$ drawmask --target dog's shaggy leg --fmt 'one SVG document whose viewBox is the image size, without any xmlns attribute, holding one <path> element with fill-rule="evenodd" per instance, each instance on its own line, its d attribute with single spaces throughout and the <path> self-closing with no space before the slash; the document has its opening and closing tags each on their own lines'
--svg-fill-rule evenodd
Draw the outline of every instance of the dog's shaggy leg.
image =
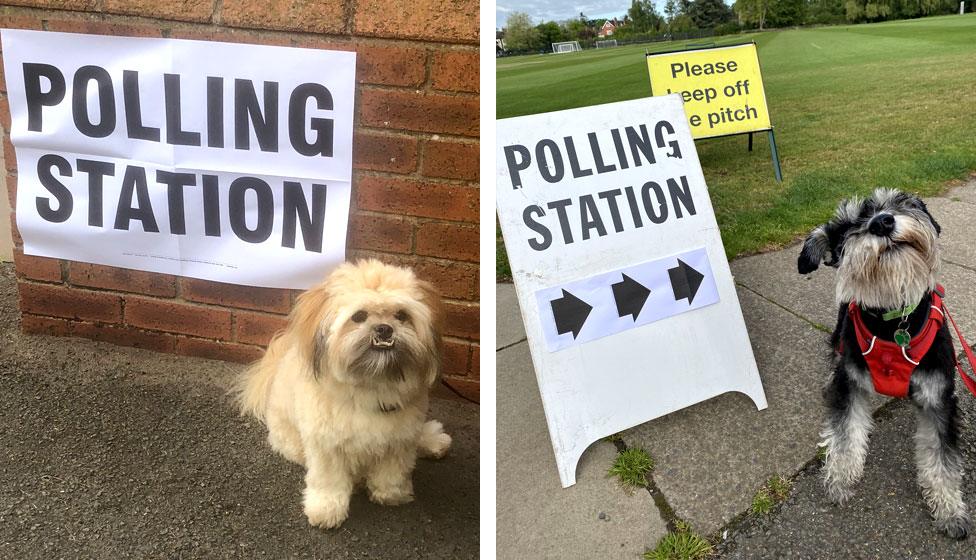
<svg viewBox="0 0 976 560">
<path fill-rule="evenodd" d="M 348 467 L 337 453 L 327 453 L 317 449 L 306 449 L 305 454 L 307 462 L 306 483 L 304 494 L 304 512 L 311 525 L 327 529 L 340 526 L 348 516 L 350 498 L 355 484 Z"/>
<path fill-rule="evenodd" d="M 918 407 L 915 443 L 918 478 L 923 494 L 938 528 L 952 538 L 965 538 L 971 526 L 967 509 L 962 497 L 961 484 L 964 473 L 963 461 L 958 445 L 958 416 L 957 403 L 951 382 L 938 375 L 917 376 L 913 376 L 913 400 Z"/>
<path fill-rule="evenodd" d="M 443 426 L 438 420 L 428 420 L 423 426 L 418 442 L 418 451 L 422 457 L 438 459 L 443 457 L 447 452 L 452 442 L 452 437 L 443 431 Z"/>
<path fill-rule="evenodd" d="M 412 474 L 416 461 L 416 451 L 405 446 L 392 448 L 388 453 L 371 466 L 367 475 L 366 482 L 370 497 L 373 502 L 384 505 L 399 505 L 411 502 L 413 498 Z"/>
<path fill-rule="evenodd" d="M 276 451 L 290 461 L 305 466 L 305 457 L 299 432 L 289 421 L 278 414 L 272 412 L 267 415 L 268 439 L 269 445 Z"/>
<path fill-rule="evenodd" d="M 823 481 L 829 500 L 836 504 L 843 504 L 853 496 L 853 486 L 862 476 L 867 452 L 869 436 L 874 426 L 866 395 L 849 376 L 843 365 L 839 365 L 825 388 L 824 396 L 828 409 L 828 418 L 824 429 L 821 433 L 826 450 L 826 461 Z"/>
</svg>

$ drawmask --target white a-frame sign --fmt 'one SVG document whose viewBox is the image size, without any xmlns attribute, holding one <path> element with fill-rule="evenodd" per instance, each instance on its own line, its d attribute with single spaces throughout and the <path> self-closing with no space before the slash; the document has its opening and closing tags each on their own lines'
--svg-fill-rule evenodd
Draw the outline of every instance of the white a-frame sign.
<svg viewBox="0 0 976 560">
<path fill-rule="evenodd" d="M 497 121 L 497 206 L 561 481 L 564 487 L 574 484 L 577 461 L 591 442 L 731 390 L 747 394 L 761 410 L 766 401 L 701 168 L 679 95 L 670 95 Z"/>
</svg>

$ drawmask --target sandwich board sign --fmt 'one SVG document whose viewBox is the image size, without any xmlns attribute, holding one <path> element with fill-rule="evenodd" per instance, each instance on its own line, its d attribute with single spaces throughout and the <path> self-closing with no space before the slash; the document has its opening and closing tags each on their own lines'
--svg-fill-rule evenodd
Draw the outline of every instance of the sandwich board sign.
<svg viewBox="0 0 976 560">
<path fill-rule="evenodd" d="M 652 95 L 659 96 L 677 93 L 682 96 L 693 138 L 700 139 L 749 133 L 749 150 L 752 150 L 752 132 L 768 132 L 777 180 L 781 180 L 781 173 L 773 129 L 768 110 L 756 44 L 751 42 L 737 45 L 691 49 L 648 54 L 646 58 L 650 79 Z"/>
<path fill-rule="evenodd" d="M 577 461 L 591 442 L 731 390 L 747 394 L 761 410 L 767 404 L 701 168 L 679 94 L 497 120 L 497 207 L 562 486 L 574 485 Z"/>
</svg>

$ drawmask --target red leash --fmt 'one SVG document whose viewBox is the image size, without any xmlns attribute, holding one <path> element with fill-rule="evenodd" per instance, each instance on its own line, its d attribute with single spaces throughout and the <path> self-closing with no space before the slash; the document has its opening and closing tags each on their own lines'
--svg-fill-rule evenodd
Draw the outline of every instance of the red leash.
<svg viewBox="0 0 976 560">
<path fill-rule="evenodd" d="M 976 356 L 971 348 L 965 340 L 960 330 L 943 303 L 943 310 L 953 326 L 960 342 L 962 345 L 968 361 L 974 372 L 976 372 Z M 976 397 L 976 381 L 965 372 L 957 359 L 956 367 L 964 383 L 971 393 Z"/>
</svg>

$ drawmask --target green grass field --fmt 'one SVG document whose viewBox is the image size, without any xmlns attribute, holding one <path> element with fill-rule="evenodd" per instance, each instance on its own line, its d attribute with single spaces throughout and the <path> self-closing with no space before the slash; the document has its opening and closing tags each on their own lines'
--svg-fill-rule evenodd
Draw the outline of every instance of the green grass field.
<svg viewBox="0 0 976 560">
<path fill-rule="evenodd" d="M 755 40 L 758 45 L 768 103 L 782 162 L 784 183 L 774 181 L 765 133 L 756 135 L 755 152 L 747 153 L 745 136 L 702 140 L 696 144 L 729 257 L 775 248 L 792 241 L 829 217 L 840 198 L 856 193 L 863 194 L 878 186 L 892 186 L 928 195 L 941 192 L 950 180 L 962 178 L 976 169 L 976 13 L 864 25 L 778 31 L 716 38 L 717 45 Z M 536 55 L 497 60 L 497 118 L 503 118 L 644 97 L 651 91 L 644 58 L 645 51 L 677 49 L 685 43 L 664 43 L 555 55 Z M 507 259 L 499 242 L 498 276 L 508 276 Z"/>
</svg>

